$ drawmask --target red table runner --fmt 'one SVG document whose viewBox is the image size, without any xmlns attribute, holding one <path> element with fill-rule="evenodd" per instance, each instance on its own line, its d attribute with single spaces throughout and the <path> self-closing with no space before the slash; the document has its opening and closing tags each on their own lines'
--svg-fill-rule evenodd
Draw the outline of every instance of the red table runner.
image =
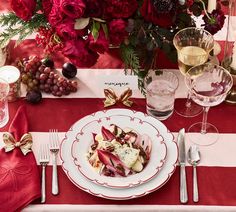
<svg viewBox="0 0 236 212">
<path fill-rule="evenodd" d="M 18 107 L 23 104 L 27 104 L 29 123 L 31 127 L 29 131 L 38 132 L 48 132 L 48 129 L 55 128 L 62 132 L 66 132 L 72 124 L 84 116 L 99 110 L 104 110 L 103 106 L 102 99 L 94 98 L 81 98 L 65 99 L 43 99 L 42 103 L 37 105 L 31 105 L 26 103 L 24 99 L 9 104 L 11 119 L 14 115 Z M 160 189 L 146 196 L 136 199 L 120 201 L 109 200 L 95 197 L 77 188 L 67 177 L 61 167 L 59 167 L 59 178 L 60 194 L 56 196 L 51 195 L 51 179 L 52 167 L 48 165 L 47 178 L 47 204 L 161 204 L 168 205 L 180 204 L 179 199 L 179 166 L 173 175 L 167 183 Z M 199 166 L 198 172 L 200 199 L 198 205 L 236 205 L 236 172 L 235 168 L 223 167 L 209 167 Z M 236 133 L 235 121 L 236 113 L 235 106 L 223 102 L 221 105 L 211 108 L 209 115 L 209 121 L 217 126 L 221 133 Z M 181 117 L 174 113 L 168 120 L 163 121 L 169 130 L 176 133 L 180 128 L 189 126 L 193 123 L 201 120 L 201 115 L 191 119 Z M 189 200 L 188 204 L 194 204 L 192 201 L 192 168 L 187 166 Z M 145 112 L 145 99 L 134 99 L 135 104 L 131 109 Z M 184 99 L 177 99 L 176 104 L 180 101 Z M 7 130 L 7 126 L 2 130 Z M 120 105 L 115 107 L 124 107 Z M 39 203 L 39 200 L 34 203 Z"/>
<path fill-rule="evenodd" d="M 103 103 L 104 99 L 94 98 L 51 98 L 53 99 L 45 98 L 40 104 L 34 105 L 28 104 L 25 101 L 22 97 L 22 99 L 13 103 L 9 103 L 9 107 L 10 119 L 13 117 L 18 107 L 23 104 L 27 104 L 28 115 L 29 117 L 30 131 L 39 132 L 48 132 L 48 129 L 57 128 L 60 132 L 65 132 L 77 121 L 86 115 L 93 113 L 100 110 L 104 110 Z M 218 127 L 220 133 L 236 133 L 235 116 L 236 118 L 236 110 L 235 106 L 227 103 L 223 103 L 218 106 L 210 108 L 208 121 Z M 163 122 L 171 132 L 175 132 L 179 131 L 179 129 L 184 127 L 187 128 L 192 124 L 196 122 L 201 121 L 202 117 L 201 115 L 191 118 L 187 118 L 181 117 L 175 113 L 171 117 Z M 143 112 L 146 110 L 145 106 L 146 102 L 145 99 L 133 99 L 134 103 L 131 109 Z M 122 105 L 118 105 L 110 108 L 126 108 Z M 176 104 L 181 101 L 186 101 L 182 99 L 177 99 L 175 103 Z M 3 131 L 8 129 L 8 124 L 1 130 Z"/>
<path fill-rule="evenodd" d="M 148 205 L 152 204 L 159 205 L 176 205 L 180 204 L 179 197 L 179 167 L 176 168 L 175 172 L 167 183 L 162 187 L 156 191 L 143 197 L 135 199 L 127 200 L 110 200 L 97 197 L 91 195 L 86 192 L 81 190 L 74 185 L 67 177 L 61 167 L 58 169 L 59 173 L 59 180 L 60 194 L 57 196 L 53 196 L 51 193 L 51 181 L 52 167 L 48 165 L 47 172 L 47 194 L 46 204 L 114 204 L 125 205 L 139 204 Z M 211 167 L 198 167 L 198 171 L 199 187 L 200 198 L 198 203 L 193 203 L 192 199 L 192 167 L 186 167 L 188 192 L 189 198 L 188 205 L 219 205 L 236 206 L 236 172 L 235 168 Z M 40 200 L 34 202 L 34 204 L 40 203 Z"/>
</svg>

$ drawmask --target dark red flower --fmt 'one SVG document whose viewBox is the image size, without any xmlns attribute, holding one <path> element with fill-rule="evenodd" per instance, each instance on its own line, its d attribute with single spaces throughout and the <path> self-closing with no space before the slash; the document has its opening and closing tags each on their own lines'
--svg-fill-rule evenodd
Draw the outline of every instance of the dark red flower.
<svg viewBox="0 0 236 212">
<path fill-rule="evenodd" d="M 149 22 L 153 22 L 152 23 L 161 27 L 166 27 L 166 28 L 172 25 L 173 21 L 173 14 L 170 14 L 173 12 L 166 13 L 164 14 L 157 11 L 156 10 L 153 4 L 153 1 L 151 0 L 144 0 L 143 4 L 140 9 L 140 12 L 144 19 Z"/>
<path fill-rule="evenodd" d="M 204 29 L 211 33 L 213 36 L 216 33 L 223 27 L 226 16 L 225 18 L 223 11 L 219 9 L 216 9 L 211 12 L 213 13 L 208 13 L 208 14 L 210 18 L 210 19 L 206 16 L 208 15 L 204 15 L 203 19 L 205 23 L 205 24 L 202 25 L 205 26 Z"/>
<path fill-rule="evenodd" d="M 109 41 L 106 37 L 104 32 L 102 28 L 101 28 L 99 32 L 99 35 L 97 39 L 95 40 L 92 34 L 90 33 L 88 40 L 89 40 L 89 45 L 88 47 L 92 50 L 99 53 L 103 53 L 108 50 L 109 46 Z"/>
<path fill-rule="evenodd" d="M 65 40 L 71 39 L 75 39 L 78 37 L 76 36 L 81 36 L 81 37 L 86 35 L 86 30 L 76 30 L 74 27 L 75 21 L 74 19 L 66 18 L 61 22 L 56 25 L 55 28 L 58 35 Z"/>
<path fill-rule="evenodd" d="M 11 0 L 10 3 L 12 9 L 19 18 L 25 21 L 26 21 L 30 20 L 34 13 L 36 6 L 36 1 L 34 0 Z"/>
<path fill-rule="evenodd" d="M 51 26 L 54 27 L 63 20 L 63 15 L 60 11 L 60 0 L 53 0 L 53 5 L 51 10 L 48 16 L 48 20 Z"/>
<path fill-rule="evenodd" d="M 46 17 L 48 17 L 48 16 L 51 11 L 53 5 L 53 1 L 51 0 L 42 0 L 42 5 L 43 11 Z"/>
<path fill-rule="evenodd" d="M 187 7 L 191 7 L 193 5 L 194 1 L 195 0 L 187 0 L 187 4 L 186 2 L 187 6 Z"/>
<path fill-rule="evenodd" d="M 105 16 L 109 18 L 127 18 L 131 16 L 135 12 L 138 7 L 138 5 L 137 0 L 106 0 L 104 1 L 105 7 Z"/>
<path fill-rule="evenodd" d="M 101 18 L 103 14 L 103 10 L 104 6 L 103 5 L 104 1 L 102 0 L 87 0 L 86 5 L 85 14 L 84 12 L 86 18 L 87 17 L 99 17 Z"/>
<path fill-rule="evenodd" d="M 62 12 L 71 18 L 79 18 L 83 16 L 85 9 L 86 6 L 83 0 L 61 0 L 60 7 L 61 12 Z"/>
<path fill-rule="evenodd" d="M 81 38 L 82 39 L 73 40 L 69 40 L 64 43 L 64 47 L 62 51 L 63 54 L 74 64 L 79 67 L 83 67 L 84 68 L 93 66 L 96 63 L 99 56 L 96 52 L 92 51 L 91 50 L 87 48 L 87 42 Z"/>
<path fill-rule="evenodd" d="M 116 19 L 110 22 L 108 27 L 109 29 L 109 33 L 110 43 L 114 45 L 120 45 L 128 35 L 128 32 L 126 30 L 127 22 L 121 19 Z"/>
</svg>

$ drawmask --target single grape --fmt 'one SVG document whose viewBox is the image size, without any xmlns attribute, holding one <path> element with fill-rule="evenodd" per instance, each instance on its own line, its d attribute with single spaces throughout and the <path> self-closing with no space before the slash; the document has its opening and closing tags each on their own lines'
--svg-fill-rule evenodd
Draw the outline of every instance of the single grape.
<svg viewBox="0 0 236 212">
<path fill-rule="evenodd" d="M 43 73 L 41 74 L 40 75 L 40 80 L 46 80 L 47 79 L 47 75 Z"/>
<path fill-rule="evenodd" d="M 65 77 L 69 79 L 75 77 L 77 73 L 77 69 L 76 66 L 71 63 L 68 62 L 64 64 L 62 68 L 62 73 Z"/>
<path fill-rule="evenodd" d="M 31 103 L 35 104 L 40 102 L 42 98 L 42 95 L 40 91 L 35 91 L 35 90 L 33 91 L 28 91 L 26 95 L 26 100 Z"/>
<path fill-rule="evenodd" d="M 55 74 L 52 70 L 49 74 L 49 78 L 53 79 L 54 78 L 54 74 Z"/>
<path fill-rule="evenodd" d="M 44 69 L 47 67 L 43 65 L 41 65 L 38 70 L 39 72 L 44 73 Z"/>
<path fill-rule="evenodd" d="M 49 78 L 46 80 L 46 82 L 47 84 L 52 85 L 53 84 L 53 80 Z"/>
<path fill-rule="evenodd" d="M 44 73 L 47 74 L 49 74 L 51 72 L 51 68 L 49 67 L 45 67 L 44 69 Z"/>
</svg>

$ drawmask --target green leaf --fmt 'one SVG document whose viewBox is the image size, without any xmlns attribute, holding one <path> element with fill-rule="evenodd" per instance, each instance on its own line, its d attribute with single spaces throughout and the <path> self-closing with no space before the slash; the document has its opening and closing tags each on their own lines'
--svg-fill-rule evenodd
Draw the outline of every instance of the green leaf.
<svg viewBox="0 0 236 212">
<path fill-rule="evenodd" d="M 99 32 L 101 24 L 100 23 L 100 22 L 93 21 L 92 28 L 92 32 L 91 30 L 92 35 L 94 38 L 94 40 L 97 40 L 99 36 Z"/>
<path fill-rule="evenodd" d="M 91 18 L 78 18 L 80 19 L 76 19 L 74 26 L 74 29 L 79 30 L 86 28 L 88 26 L 90 19 Z"/>
<path fill-rule="evenodd" d="M 102 23 L 101 25 L 103 30 L 105 34 L 105 37 L 108 38 L 109 33 L 108 32 L 108 28 L 106 24 Z"/>
</svg>

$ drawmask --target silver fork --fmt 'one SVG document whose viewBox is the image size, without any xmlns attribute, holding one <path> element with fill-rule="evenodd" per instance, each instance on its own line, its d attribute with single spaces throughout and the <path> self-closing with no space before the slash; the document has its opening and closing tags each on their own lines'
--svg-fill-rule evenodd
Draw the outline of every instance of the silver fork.
<svg viewBox="0 0 236 212">
<path fill-rule="evenodd" d="M 50 146 L 50 150 L 52 154 L 52 163 L 53 167 L 52 178 L 52 193 L 53 195 L 57 195 L 59 192 L 58 183 L 57 166 L 57 155 L 59 151 L 59 145 L 58 130 L 56 129 L 50 129 L 49 132 Z"/>
<path fill-rule="evenodd" d="M 45 190 L 46 192 L 45 176 L 46 167 L 49 162 L 49 153 L 48 146 L 46 145 L 42 145 L 40 146 L 39 157 L 39 162 L 42 167 L 42 174 L 41 191 L 41 203 L 44 203 L 46 199 L 46 194 Z"/>
</svg>

